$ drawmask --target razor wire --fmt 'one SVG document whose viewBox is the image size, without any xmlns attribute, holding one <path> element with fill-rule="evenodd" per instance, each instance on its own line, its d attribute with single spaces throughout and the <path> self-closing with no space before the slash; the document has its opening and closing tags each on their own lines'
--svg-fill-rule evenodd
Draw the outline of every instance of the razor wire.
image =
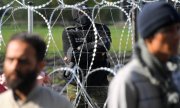
<svg viewBox="0 0 180 108">
<path fill-rule="evenodd" d="M 47 2 L 40 5 L 30 6 L 30 9 L 36 14 L 42 18 L 42 20 L 46 26 L 47 30 L 48 31 L 46 36 L 44 36 L 47 42 L 47 46 L 46 55 L 48 54 L 50 45 L 52 44 L 55 49 L 56 52 L 61 59 L 63 59 L 63 54 L 60 52 L 53 33 L 54 26 L 57 22 L 59 18 L 61 18 L 63 22 L 64 27 L 67 27 L 64 20 L 65 20 L 62 13 L 64 10 L 73 9 L 77 10 L 81 12 L 88 17 L 89 20 L 91 21 L 94 33 L 95 43 L 93 51 L 92 58 L 90 65 L 87 70 L 88 70 L 86 76 L 82 76 L 83 81 L 80 81 L 79 74 L 83 74 L 82 70 L 79 66 L 80 60 L 82 59 L 81 56 L 83 52 L 82 49 L 81 49 L 79 58 L 76 61 L 75 67 L 71 68 L 66 67 L 67 65 L 64 61 L 63 63 L 63 67 L 59 65 L 55 67 L 50 71 L 48 75 L 53 78 L 54 77 L 59 77 L 57 76 L 53 76 L 57 73 L 61 73 L 64 71 L 69 71 L 72 75 L 68 82 L 64 85 L 59 93 L 59 94 L 63 94 L 63 93 L 71 82 L 74 80 L 76 82 L 77 88 L 74 106 L 77 107 L 79 103 L 81 96 L 83 96 L 88 104 L 93 108 L 98 108 L 98 106 L 94 103 L 92 99 L 87 92 L 85 88 L 85 84 L 87 80 L 87 79 L 91 74 L 96 72 L 99 71 L 106 71 L 110 73 L 114 76 L 116 75 L 118 69 L 123 67 L 124 66 L 129 44 L 131 45 L 131 49 L 133 50 L 135 43 L 134 41 L 133 43 L 134 38 L 132 33 L 132 20 L 131 16 L 134 9 L 139 9 L 137 10 L 141 11 L 141 3 L 147 3 L 159 1 L 160 0 L 126 0 L 128 1 L 123 0 L 119 0 L 112 2 L 113 1 L 103 0 L 99 1 L 97 0 L 93 0 L 95 5 L 91 7 L 92 11 L 92 13 L 90 17 L 85 11 L 80 9 L 79 6 L 87 3 L 91 0 L 86 0 L 72 4 L 66 4 L 64 1 L 66 0 L 57 0 L 57 7 L 52 8 L 53 11 L 51 13 L 49 19 L 38 10 L 48 8 L 48 6 L 54 1 L 52 0 L 48 0 Z M 115 22 L 112 11 L 112 9 L 110 13 L 113 24 L 114 29 L 115 27 L 116 35 L 120 35 L 119 36 L 117 40 L 119 40 L 118 46 L 115 46 L 119 49 L 116 52 L 114 46 L 111 46 L 111 52 L 108 52 L 108 50 L 103 42 L 101 38 L 99 38 L 98 31 L 95 25 L 97 18 L 101 23 L 101 17 L 97 15 L 99 14 L 101 10 L 105 9 L 106 8 L 110 8 L 117 9 L 125 15 L 126 19 L 126 20 L 122 26 L 122 30 L 120 34 L 118 34 L 118 27 L 116 27 Z M 28 10 L 29 6 L 25 4 L 26 0 L 14 0 L 10 2 L 1 7 L 0 8 L 1 11 L 4 10 L 2 15 L 0 17 L 0 50 L 2 50 L 3 45 L 5 48 L 6 44 L 6 41 L 4 40 L 5 36 L 3 35 L 3 31 L 2 27 L 6 24 L 8 20 L 12 17 L 14 22 L 16 26 L 18 26 L 18 22 L 17 24 L 15 17 L 14 19 L 14 13 L 19 11 L 20 10 Z M 92 69 L 92 67 L 94 63 L 97 51 L 97 46 L 98 38 L 103 44 L 107 52 L 109 58 L 112 64 L 113 65 L 109 68 L 105 67 L 95 68 L 97 69 Z M 180 0 L 167 0 L 173 2 L 175 7 L 176 6 L 180 3 Z M 56 16 L 54 14 L 59 11 L 60 11 L 58 15 Z M 126 7 L 130 9 L 130 11 L 126 11 Z M 125 46 L 121 46 L 123 45 L 123 41 L 125 41 Z M 126 5 L 120 5 L 126 2 Z M 124 34 L 127 29 L 127 35 Z M 112 57 L 112 54 L 114 54 L 115 58 Z M 106 107 L 106 103 L 105 101 L 104 108 Z M 18 6 L 14 6 L 14 4 L 18 4 Z M 125 36 L 126 36 L 126 40 L 123 40 Z M 124 51 L 122 51 L 122 47 L 124 47 Z M 8 12 L 10 12 L 10 15 L 7 15 Z M 84 40 L 83 45 L 84 45 L 86 41 Z M 70 44 L 72 47 L 72 44 L 70 40 Z M 74 57 L 75 56 L 75 52 L 73 52 Z M 88 35 L 86 33 L 85 37 Z M 55 61 L 54 59 L 54 65 L 55 63 L 56 59 Z M 53 22 L 53 18 L 55 19 Z"/>
</svg>

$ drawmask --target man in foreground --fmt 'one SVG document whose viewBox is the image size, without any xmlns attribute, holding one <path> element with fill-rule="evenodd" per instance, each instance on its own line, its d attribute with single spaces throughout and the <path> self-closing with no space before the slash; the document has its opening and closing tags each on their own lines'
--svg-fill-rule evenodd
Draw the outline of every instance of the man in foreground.
<svg viewBox="0 0 180 108">
<path fill-rule="evenodd" d="M 6 78 L 7 84 L 7 85 L 10 89 L 0 95 L 0 107 L 3 108 L 72 108 L 72 105 L 68 102 L 66 98 L 52 91 L 37 84 L 37 79 L 36 81 L 37 76 L 41 71 L 43 68 L 45 64 L 44 59 L 46 49 L 46 45 L 44 41 L 38 36 L 34 34 L 30 34 L 23 32 L 24 33 L 20 33 L 13 35 L 9 42 L 7 46 L 5 57 L 4 66 L 3 70 Z"/>
<path fill-rule="evenodd" d="M 113 80 L 110 86 L 109 91 L 109 95 L 108 107 L 111 108 L 180 108 L 179 96 L 179 92 L 176 85 L 174 84 L 174 80 L 172 77 L 172 73 L 167 65 L 166 65 L 172 57 L 177 56 L 178 52 L 178 48 L 180 36 L 180 17 L 177 12 L 172 6 L 167 3 L 161 2 L 156 2 L 145 5 L 138 17 L 138 28 L 140 36 L 141 36 L 136 48 L 136 57 L 129 63 L 123 68 L 120 70 Z"/>
</svg>

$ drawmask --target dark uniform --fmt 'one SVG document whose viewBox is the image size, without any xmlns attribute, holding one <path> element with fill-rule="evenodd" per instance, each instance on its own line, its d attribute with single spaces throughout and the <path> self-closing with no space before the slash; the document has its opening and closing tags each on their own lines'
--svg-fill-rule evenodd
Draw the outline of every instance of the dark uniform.
<svg viewBox="0 0 180 108">
<path fill-rule="evenodd" d="M 83 71 L 84 77 L 87 73 L 92 60 L 93 55 L 93 51 L 95 44 L 95 40 L 94 29 L 92 24 L 89 20 L 85 15 L 81 14 L 80 15 L 78 11 L 72 10 L 73 19 L 77 22 L 75 27 L 69 27 L 65 29 L 62 36 L 63 44 L 63 48 L 65 56 L 68 58 L 70 63 L 73 64 L 78 64 L 79 62 L 79 66 Z M 95 23 L 96 28 L 98 33 L 97 46 L 96 54 L 92 67 L 92 69 L 94 69 L 102 67 L 110 67 L 110 65 L 107 59 L 107 55 L 106 53 L 110 48 L 111 41 L 110 32 L 109 28 L 105 25 L 103 24 L 99 24 Z M 107 76 L 108 72 L 104 71 L 97 71 L 89 76 L 86 83 L 88 87 L 91 86 L 107 86 L 108 84 Z M 87 91 L 90 95 L 92 91 L 92 90 L 87 88 Z M 106 97 L 107 96 L 104 96 L 104 99 L 101 100 L 105 101 Z M 72 68 L 75 65 L 71 65 Z M 74 52 L 74 53 L 71 52 L 75 51 Z M 82 49 L 82 53 L 81 51 Z"/>
<path fill-rule="evenodd" d="M 68 52 L 69 54 L 68 50 L 73 49 L 75 53 L 75 55 L 74 56 L 72 52 L 72 57 L 70 62 L 78 63 L 79 61 L 79 67 L 85 71 L 84 75 L 86 74 L 87 70 L 89 67 L 92 59 L 93 51 L 95 43 L 95 38 L 94 34 L 93 27 L 89 25 L 81 27 L 70 27 L 66 29 L 63 33 L 63 47 L 65 55 L 67 55 Z M 98 68 L 101 67 L 109 67 L 109 62 L 107 61 L 107 57 L 106 53 L 108 49 L 109 51 L 110 45 L 110 33 L 108 28 L 107 27 L 107 26 L 100 24 L 96 24 L 97 29 L 100 37 L 101 37 L 102 40 L 98 39 L 97 48 L 95 59 L 93 63 L 92 69 Z M 93 79 L 94 80 L 88 81 L 88 86 L 89 84 L 95 86 L 93 85 L 99 86 L 103 84 L 101 83 L 108 84 L 106 76 L 108 74 L 105 72 L 97 72 L 92 75 Z M 82 49 L 81 57 L 80 58 L 80 62 L 79 60 L 78 62 L 81 49 Z M 76 49 L 80 46 L 80 50 Z M 71 45 L 72 43 L 72 47 Z"/>
</svg>

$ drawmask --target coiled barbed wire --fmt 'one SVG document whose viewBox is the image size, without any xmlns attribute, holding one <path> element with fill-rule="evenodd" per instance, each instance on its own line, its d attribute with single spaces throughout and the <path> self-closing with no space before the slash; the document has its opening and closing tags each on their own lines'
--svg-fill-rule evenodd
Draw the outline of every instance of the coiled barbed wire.
<svg viewBox="0 0 180 108">
<path fill-rule="evenodd" d="M 0 6 L 0 10 L 5 10 L 1 16 L 0 23 L 0 51 L 3 43 L 4 47 L 6 44 L 4 40 L 4 36 L 2 31 L 2 27 L 6 21 L 10 16 L 3 22 L 5 14 L 9 11 L 12 13 L 22 9 L 26 9 L 26 11 L 29 7 L 31 10 L 42 18 L 44 23 L 46 24 L 48 32 L 47 35 L 47 48 L 46 53 L 48 53 L 50 44 L 52 43 L 58 51 L 58 47 L 55 41 L 54 36 L 52 32 L 53 26 L 54 25 L 56 21 L 52 24 L 52 18 L 54 17 L 54 13 L 58 10 L 60 10 L 60 16 L 62 12 L 62 11 L 66 9 L 75 9 L 81 12 L 88 17 L 88 18 L 92 23 L 94 33 L 95 37 L 95 43 L 93 52 L 93 56 L 86 76 L 83 76 L 83 82 L 80 81 L 78 76 L 75 72 L 76 70 L 82 73 L 81 69 L 78 65 L 81 58 L 82 50 L 81 51 L 79 59 L 76 62 L 76 66 L 73 68 L 67 68 L 67 67 L 55 69 L 48 75 L 56 74 L 55 73 L 59 71 L 70 71 L 73 75 L 71 79 L 67 82 L 63 88 L 59 93 L 62 94 L 63 92 L 70 83 L 71 81 L 75 79 L 77 86 L 78 89 L 76 99 L 77 104 L 74 105 L 77 106 L 79 100 L 78 95 L 81 95 L 85 97 L 87 102 L 92 107 L 93 107 L 97 106 L 93 104 L 93 101 L 86 91 L 85 88 L 85 83 L 87 79 L 91 74 L 100 70 L 106 71 L 114 75 L 115 77 L 117 69 L 112 69 L 117 67 L 116 66 L 116 65 L 122 68 L 125 60 L 125 57 L 127 53 L 126 51 L 129 43 L 129 40 L 132 39 L 132 50 L 135 43 L 134 44 L 132 33 L 132 24 L 131 13 L 136 7 L 141 12 L 141 8 L 139 2 L 134 2 L 131 0 L 126 1 L 124 0 L 118 0 L 114 2 L 111 2 L 107 0 L 93 0 L 95 4 L 94 8 L 93 6 L 92 16 L 90 16 L 84 11 L 77 7 L 88 2 L 90 0 L 85 0 L 81 2 L 78 2 L 72 5 L 66 4 L 65 4 L 64 0 L 58 0 L 56 1 L 60 4 L 52 11 L 50 18 L 50 19 L 47 18 L 40 12 L 38 10 L 49 6 L 52 2 L 52 0 L 48 0 L 47 2 L 37 6 L 29 6 L 25 4 L 25 0 L 19 1 L 21 0 L 14 0 L 10 2 L 1 7 Z M 128 27 L 128 32 L 127 36 L 124 50 L 123 54 L 123 58 L 122 60 L 118 60 L 118 64 L 116 64 L 110 54 L 109 53 L 110 58 L 113 63 L 114 67 L 109 68 L 105 67 L 101 67 L 96 69 L 92 69 L 97 50 L 97 44 L 98 36 L 99 38 L 98 32 L 95 26 L 95 20 L 96 18 L 95 11 L 98 7 L 98 12 L 105 7 L 113 7 L 118 9 L 122 12 L 124 13 L 127 18 L 126 22 L 125 22 L 121 32 L 119 35 L 119 44 L 118 48 L 119 52 L 119 59 L 121 55 L 120 53 L 122 49 L 122 42 L 126 27 Z M 141 0 L 140 2 L 145 2 L 147 3 L 159 1 L 157 0 Z M 127 6 L 121 7 L 122 6 L 118 5 L 124 2 L 128 2 Z M 170 0 L 175 3 L 175 4 L 180 3 L 180 0 Z M 19 4 L 19 6 L 17 7 L 13 7 L 14 2 Z M 130 12 L 125 11 L 125 8 L 131 8 Z M 61 53 L 59 53 L 59 57 L 63 58 Z M 104 106 L 105 107 L 106 105 L 106 101 Z"/>
</svg>

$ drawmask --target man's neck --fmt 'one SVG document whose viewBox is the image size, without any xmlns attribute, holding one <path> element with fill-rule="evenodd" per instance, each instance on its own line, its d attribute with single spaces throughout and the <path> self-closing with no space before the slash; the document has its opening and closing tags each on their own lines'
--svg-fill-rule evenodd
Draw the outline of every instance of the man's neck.
<svg viewBox="0 0 180 108">
<path fill-rule="evenodd" d="M 15 99 L 18 100 L 25 102 L 27 99 L 27 95 L 25 94 L 19 90 L 16 90 L 14 91 Z"/>
<path fill-rule="evenodd" d="M 16 100 L 20 100 L 20 101 L 24 102 L 28 99 L 27 98 L 31 91 L 35 88 L 36 84 L 37 83 L 33 84 L 32 85 L 28 87 L 23 89 L 21 88 L 13 90 L 14 94 Z"/>
<path fill-rule="evenodd" d="M 167 62 L 169 57 L 159 54 L 155 54 L 154 54 L 156 58 L 157 56 L 157 58 L 160 62 L 165 63 Z"/>
</svg>

